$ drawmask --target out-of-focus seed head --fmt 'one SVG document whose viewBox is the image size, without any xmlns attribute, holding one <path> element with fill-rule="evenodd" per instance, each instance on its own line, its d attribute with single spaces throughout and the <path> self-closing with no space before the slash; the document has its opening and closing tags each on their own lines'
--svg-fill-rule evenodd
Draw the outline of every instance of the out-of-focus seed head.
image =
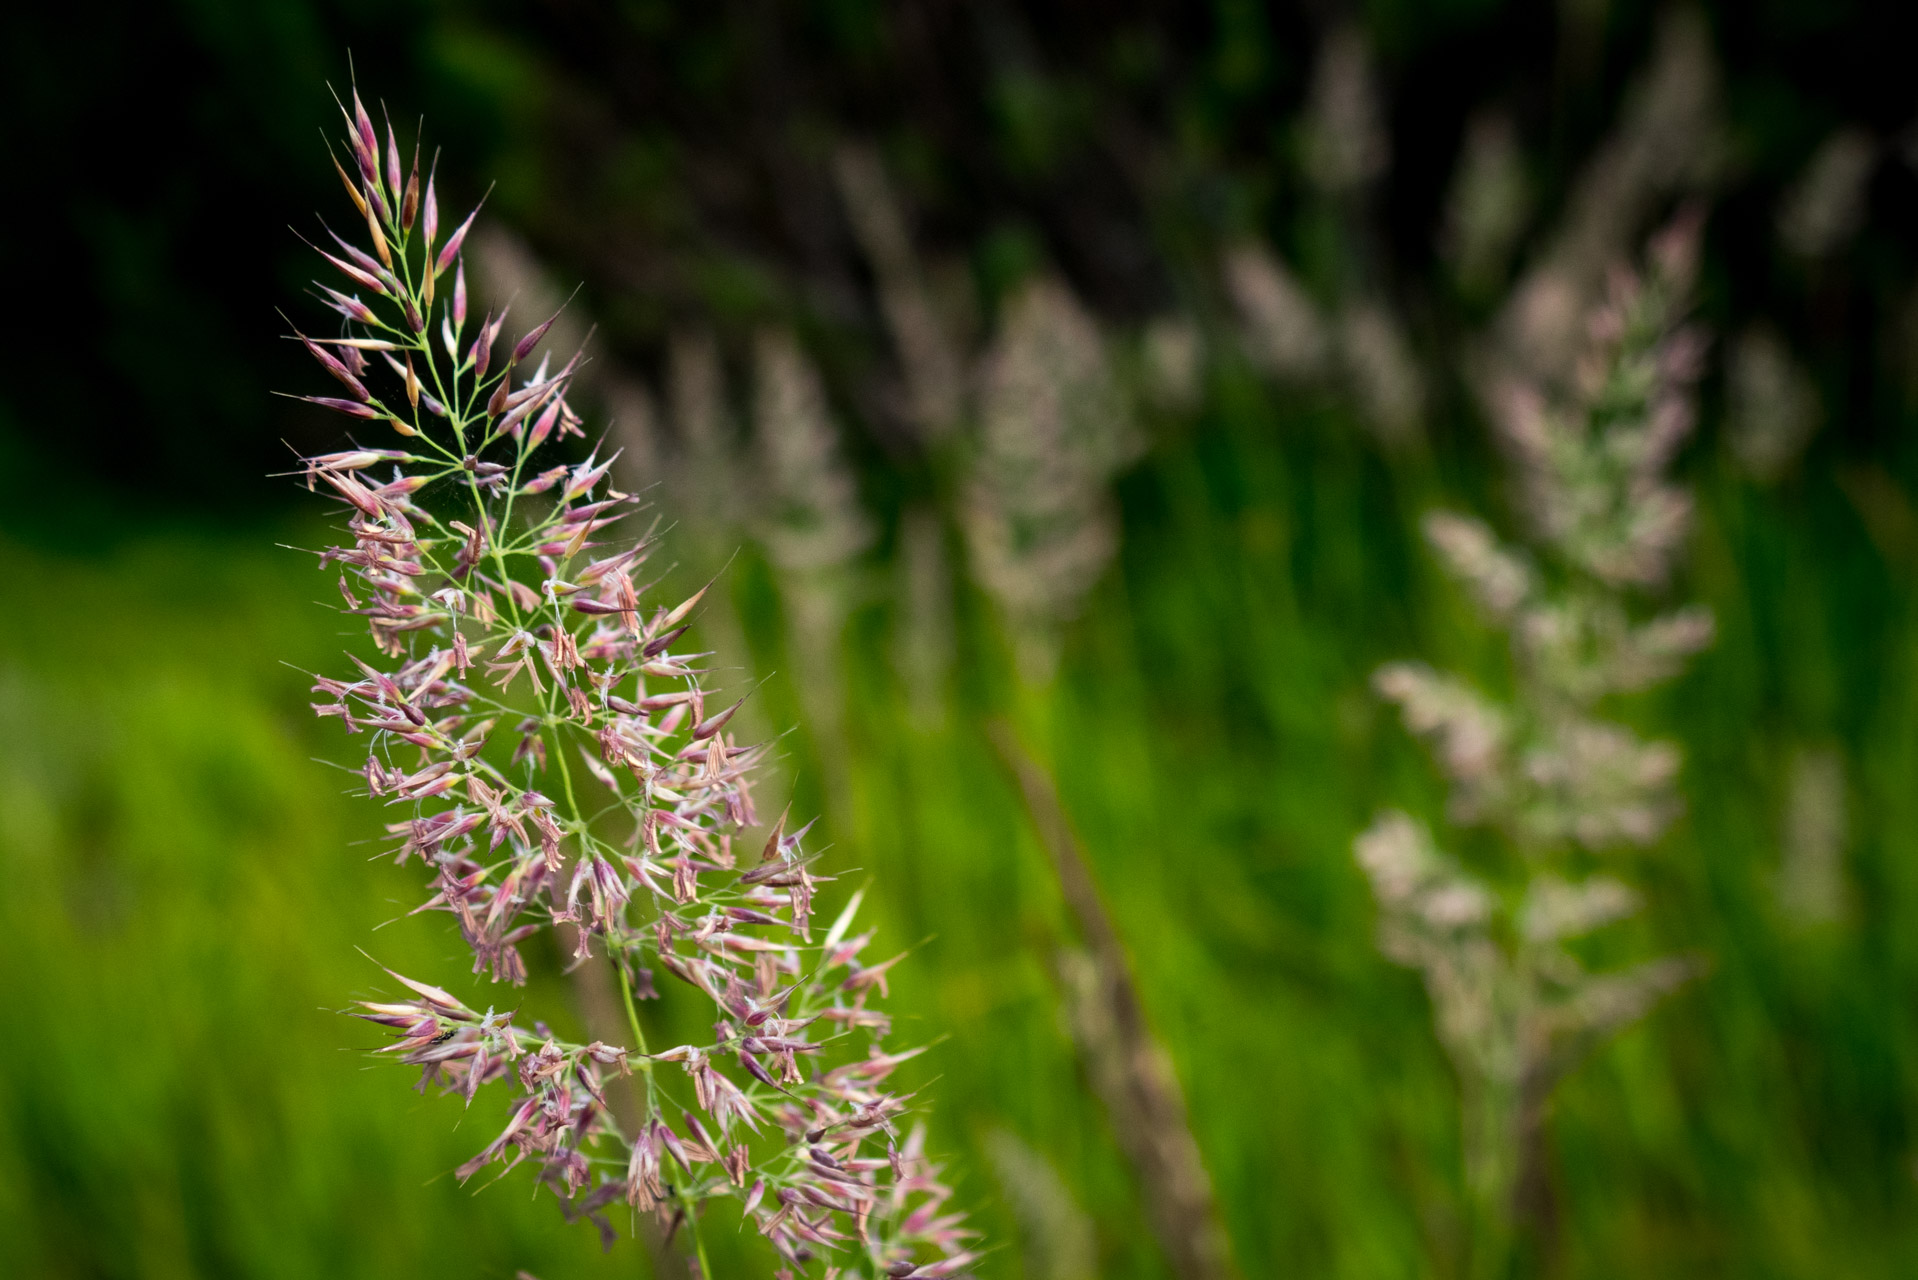
<svg viewBox="0 0 1918 1280">
<path fill-rule="evenodd" d="M 1640 620 L 1633 592 L 1665 581 L 1685 531 L 1690 498 L 1665 475 L 1693 419 L 1689 394 L 1702 342 L 1682 321 L 1696 262 L 1700 215 L 1689 210 L 1652 240 L 1644 273 L 1614 272 L 1609 294 L 1587 319 L 1585 348 L 1570 388 L 1514 378 L 1503 389 L 1495 422 L 1518 473 L 1532 539 L 1522 554 L 1477 520 L 1443 512 L 1427 518 L 1427 538 L 1491 623 L 1511 633 L 1516 697 L 1502 706 L 1461 680 L 1413 663 L 1390 663 L 1374 679 L 1380 693 L 1398 704 L 1408 730 L 1428 740 L 1452 788 L 1451 818 L 1493 827 L 1508 840 L 1527 876 L 1522 894 L 1503 894 L 1438 850 L 1427 830 L 1403 814 L 1385 813 L 1354 845 L 1380 907 L 1379 943 L 1386 956 L 1423 972 L 1440 1036 L 1465 1085 L 1468 1176 L 1498 1214 L 1510 1213 L 1536 1108 L 1584 1048 L 1639 1016 L 1699 970 L 1690 958 L 1669 957 L 1610 972 L 1590 973 L 1562 943 L 1634 912 L 1639 895 L 1609 876 L 1569 877 L 1585 855 L 1654 843 L 1677 814 L 1678 750 L 1598 717 L 1600 699 L 1668 678 L 1712 637 L 1710 612 L 1692 605 Z"/>
</svg>

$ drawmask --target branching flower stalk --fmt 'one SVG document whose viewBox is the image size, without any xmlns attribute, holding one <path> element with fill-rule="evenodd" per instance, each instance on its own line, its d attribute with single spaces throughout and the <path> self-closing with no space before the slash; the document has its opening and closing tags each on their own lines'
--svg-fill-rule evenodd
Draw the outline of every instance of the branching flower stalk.
<svg viewBox="0 0 1918 1280">
<path fill-rule="evenodd" d="M 1399 706 L 1409 729 L 1429 742 L 1452 787 L 1451 818 L 1493 828 L 1512 849 L 1523 880 L 1507 892 L 1440 851 L 1425 828 L 1402 813 L 1385 813 L 1356 843 L 1381 907 L 1380 943 L 1387 956 L 1424 972 L 1438 1030 L 1461 1081 L 1469 1181 L 1496 1242 L 1516 1223 L 1548 1245 L 1553 1210 L 1542 1133 L 1552 1089 L 1584 1054 L 1698 971 L 1690 957 L 1658 958 L 1618 972 L 1590 973 L 1564 944 L 1636 911 L 1639 896 L 1618 878 L 1591 873 L 1596 855 L 1655 842 L 1679 809 L 1673 790 L 1680 755 L 1670 743 L 1648 742 L 1598 714 L 1603 699 L 1667 679 L 1713 636 L 1710 613 L 1694 606 L 1644 618 L 1633 593 L 1662 585 L 1690 522 L 1690 499 L 1664 476 L 1693 422 L 1690 389 L 1704 344 L 1682 321 L 1696 256 L 1697 219 L 1684 216 L 1654 241 L 1647 274 L 1615 273 L 1608 299 L 1590 319 L 1583 359 L 1569 389 L 1514 382 L 1505 386 L 1494 417 L 1517 472 L 1536 556 L 1506 545 L 1475 518 L 1436 512 L 1425 527 L 1433 547 L 1488 620 L 1512 635 L 1515 698 L 1501 706 L 1460 679 L 1411 662 L 1383 667 L 1376 687 Z"/>
<path fill-rule="evenodd" d="M 579 365 L 522 367 L 553 321 L 502 348 L 503 311 L 470 324 L 462 252 L 477 209 L 442 239 L 434 179 L 406 166 L 390 124 L 384 145 L 355 94 L 341 178 L 365 227 L 364 248 L 336 235 L 322 254 L 347 284 L 318 290 L 342 321 L 337 337 L 297 337 L 346 394 L 307 399 L 402 437 L 401 448 L 360 447 L 305 459 L 308 486 L 324 483 L 346 504 L 350 542 L 321 552 L 322 566 L 338 564 L 346 609 L 367 619 L 379 658 L 343 678 L 317 677 L 315 711 L 368 738 L 366 790 L 404 814 L 390 826 L 402 865 L 416 859 L 430 877 L 424 910 L 447 912 L 493 982 L 524 983 L 523 945 L 543 930 L 558 930 L 576 961 L 599 949 L 615 964 L 632 1044 L 575 1043 L 430 983 L 394 974 L 404 998 L 362 1003 L 362 1016 L 397 1033 L 384 1052 L 421 1069 L 420 1079 L 467 1098 L 492 1085 L 514 1098 L 506 1126 L 457 1171 L 460 1178 L 531 1162 L 570 1218 L 591 1217 L 611 1242 L 608 1208 L 623 1203 L 688 1236 L 703 1275 L 702 1213 L 732 1199 L 792 1268 L 819 1260 L 829 1276 L 942 1277 L 967 1268 L 966 1231 L 923 1148 L 923 1128 L 899 1132 L 909 1101 L 886 1088 L 887 1077 L 919 1050 L 884 1050 L 889 1020 L 875 1004 L 896 961 L 862 962 L 872 932 L 854 930 L 859 894 L 821 934 L 813 913 L 818 864 L 783 818 L 759 835 L 749 786 L 762 753 L 727 732 L 736 708 L 708 706 L 697 656 L 676 651 L 703 592 L 665 608 L 648 603 L 638 579 L 654 543 L 615 538 L 637 502 L 608 483 L 612 458 L 548 464 L 539 451 L 584 431 L 566 396 Z M 662 970 L 714 1008 L 711 1041 L 651 1048 L 635 1002 L 659 998 L 653 975 Z M 621 1132 L 604 1096 L 611 1074 L 639 1074 L 646 1110 L 636 1132 Z"/>
</svg>

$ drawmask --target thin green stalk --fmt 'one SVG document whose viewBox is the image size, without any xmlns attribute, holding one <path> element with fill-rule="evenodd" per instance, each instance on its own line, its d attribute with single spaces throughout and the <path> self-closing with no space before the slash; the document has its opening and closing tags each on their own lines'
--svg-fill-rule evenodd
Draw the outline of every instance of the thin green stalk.
<svg viewBox="0 0 1918 1280">
<path fill-rule="evenodd" d="M 649 1053 L 645 1036 L 639 1020 L 631 988 L 631 984 L 624 965 L 616 963 L 614 967 L 619 979 L 620 988 L 626 1016 L 635 1040 L 637 1051 L 641 1056 Z M 645 1057 L 641 1068 L 650 1073 L 652 1069 L 651 1057 Z"/>
<path fill-rule="evenodd" d="M 693 1244 L 694 1253 L 699 1265 L 702 1280 L 710 1280 L 713 1274 L 706 1254 L 697 1216 L 697 1204 L 689 1201 L 686 1208 L 687 1227 Z"/>
</svg>

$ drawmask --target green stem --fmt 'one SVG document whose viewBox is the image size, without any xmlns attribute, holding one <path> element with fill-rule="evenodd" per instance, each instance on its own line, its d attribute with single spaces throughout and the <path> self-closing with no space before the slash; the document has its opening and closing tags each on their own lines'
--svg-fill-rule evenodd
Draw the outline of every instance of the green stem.
<svg viewBox="0 0 1918 1280">
<path fill-rule="evenodd" d="M 636 1064 L 643 1073 L 645 1085 L 645 1101 L 649 1115 L 656 1115 L 660 1109 L 659 1086 L 655 1075 L 644 1032 L 639 1019 L 623 957 L 612 954 L 609 938 L 609 958 L 618 978 L 624 1007 L 629 1026 L 635 1040 Z"/>
<path fill-rule="evenodd" d="M 562 789 L 576 829 L 584 836 L 584 826 L 574 794 L 569 766 L 565 756 L 566 742 L 558 731 L 561 726 L 556 713 L 549 706 L 548 725 L 555 730 L 553 738 L 554 757 L 559 766 L 562 782 Z"/>
<path fill-rule="evenodd" d="M 646 1039 L 638 1017 L 630 982 L 624 964 L 615 961 L 614 967 L 619 979 L 621 993 L 628 1022 L 635 1039 L 637 1052 L 642 1055 L 648 1054 Z M 642 1068 L 651 1072 L 652 1064 L 650 1058 L 646 1058 Z"/>
<path fill-rule="evenodd" d="M 702 1280 L 712 1280 L 713 1273 L 707 1257 L 699 1227 L 697 1215 L 697 1202 L 686 1196 L 683 1191 L 681 1197 L 685 1204 L 687 1227 L 692 1240 L 694 1253 L 699 1265 Z"/>
</svg>

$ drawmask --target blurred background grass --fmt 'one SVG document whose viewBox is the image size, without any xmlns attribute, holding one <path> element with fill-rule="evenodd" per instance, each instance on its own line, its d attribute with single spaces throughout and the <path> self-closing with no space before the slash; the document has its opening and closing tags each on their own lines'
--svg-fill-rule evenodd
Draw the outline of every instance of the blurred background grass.
<svg viewBox="0 0 1918 1280">
<path fill-rule="evenodd" d="M 364 85 L 447 146 L 445 186 L 492 202 L 557 279 L 583 278 L 606 358 L 657 384 L 667 337 L 697 321 L 732 347 L 769 317 L 798 326 L 825 370 L 879 543 L 856 567 L 823 726 L 780 572 L 746 520 L 719 516 L 702 536 L 730 554 L 715 642 L 754 680 L 799 811 L 823 811 L 835 868 L 871 887 L 885 941 L 918 947 L 894 986 L 907 1034 L 941 1041 L 911 1077 L 935 1096 L 934 1137 L 994 1245 L 985 1275 L 1054 1275 L 1031 1246 L 1034 1193 L 990 1154 L 1007 1130 L 1048 1163 L 1094 1231 L 1098 1276 L 1165 1275 L 1130 1176 L 1077 1062 L 1047 958 L 1068 917 L 982 725 L 1005 716 L 1057 777 L 1180 1079 L 1246 1275 L 1451 1276 L 1464 1232 L 1456 1099 L 1418 978 L 1380 958 L 1350 839 L 1386 803 L 1439 815 L 1441 784 L 1366 687 L 1378 662 L 1414 654 L 1498 679 L 1500 656 L 1419 549 L 1415 521 L 1439 500 L 1504 514 L 1500 469 L 1456 367 L 1498 298 L 1461 286 L 1435 246 L 1467 119 L 1489 101 L 1517 121 L 1538 228 L 1549 228 L 1652 48 L 1657 14 L 1647 5 L 1073 6 L 295 4 L 179 2 L 88 20 L 46 9 L 5 19 L 22 234 L 3 249 L 24 310 L 1 400 L 0 955 L 14 1030 L 0 1064 L 0 1272 L 38 1276 L 599 1275 L 645 1270 L 630 1246 L 605 1257 L 519 1177 L 477 1193 L 449 1176 L 495 1124 L 367 1063 L 370 1036 L 332 1011 L 380 985 L 373 963 L 452 977 L 459 943 L 438 918 L 398 920 L 418 886 L 378 856 L 380 813 L 343 795 L 345 744 L 306 712 L 302 671 L 337 666 L 349 639 L 300 546 L 324 537 L 320 504 L 266 473 L 338 432 L 265 393 L 312 382 L 271 339 L 308 270 L 282 223 L 338 204 L 316 137 L 351 47 Z M 1572 1076 L 1555 1124 L 1569 1276 L 1906 1276 L 1917 1266 L 1913 981 L 1918 977 L 1918 559 L 1909 306 L 1917 264 L 1904 25 L 1887 7 L 1779 3 L 1708 10 L 1730 138 L 1715 195 L 1703 316 L 1720 336 L 1771 324 L 1809 372 L 1825 424 L 1783 473 L 1756 479 L 1729 446 L 1727 379 L 1715 370 L 1684 473 L 1702 502 L 1685 588 L 1716 611 L 1721 638 L 1686 677 L 1625 712 L 1685 746 L 1688 818 L 1633 870 L 1652 909 L 1608 944 L 1622 956 L 1700 949 L 1715 968 Z M 1171 307 L 1220 325 L 1201 278 L 1214 246 L 1250 234 L 1276 245 L 1320 299 L 1354 286 L 1389 291 L 1431 373 L 1420 447 L 1390 448 L 1336 389 L 1281 386 L 1213 343 L 1190 406 L 1148 415 L 1149 449 L 1116 480 L 1120 551 L 1062 637 L 1055 676 L 1025 678 L 994 603 L 959 572 L 950 591 L 952 661 L 930 705 L 897 659 L 909 590 L 895 589 L 908 509 L 945 509 L 937 544 L 963 565 L 953 455 L 919 450 L 872 377 L 887 349 L 821 169 L 840 138 L 878 143 L 934 263 L 956 263 L 987 320 L 1022 277 L 1051 262 L 1119 338 Z M 1377 54 L 1394 159 L 1362 234 L 1302 178 L 1296 129 L 1322 31 L 1356 20 Z M 1842 760 L 1844 912 L 1804 924 L 1777 893 L 1795 760 L 1812 748 Z M 1777 209 L 1824 139 L 1853 125 L 1880 147 L 1857 229 L 1813 262 L 1778 247 Z M 564 1011 L 573 997 L 549 959 L 525 1001 Z"/>
</svg>

